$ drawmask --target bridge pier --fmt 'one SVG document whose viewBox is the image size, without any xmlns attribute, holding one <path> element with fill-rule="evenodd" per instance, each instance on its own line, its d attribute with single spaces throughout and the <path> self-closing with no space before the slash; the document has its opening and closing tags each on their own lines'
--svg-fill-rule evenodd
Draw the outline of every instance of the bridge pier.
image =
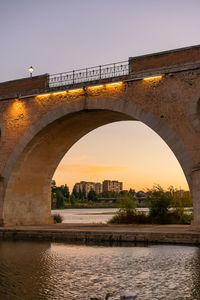
<svg viewBox="0 0 200 300">
<path fill-rule="evenodd" d="M 193 169 L 191 179 L 191 193 L 193 205 L 194 213 L 194 219 L 191 224 L 191 230 L 200 230 L 200 164 Z"/>
</svg>

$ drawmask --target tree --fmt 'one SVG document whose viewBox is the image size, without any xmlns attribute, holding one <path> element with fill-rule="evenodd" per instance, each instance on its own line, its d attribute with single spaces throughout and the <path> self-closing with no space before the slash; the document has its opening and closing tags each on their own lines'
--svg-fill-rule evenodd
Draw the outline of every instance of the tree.
<svg viewBox="0 0 200 300">
<path fill-rule="evenodd" d="M 136 209 L 135 211 L 136 206 L 135 202 L 131 196 L 127 194 L 123 196 L 120 197 L 122 197 L 120 201 L 120 208 L 118 212 L 116 214 L 111 220 L 112 223 L 120 223 L 129 224 L 134 223 L 134 222 L 137 215 Z"/>
<path fill-rule="evenodd" d="M 96 192 L 92 189 L 91 189 L 88 194 L 88 200 L 91 201 L 95 201 L 93 202 L 97 201 L 98 198 Z"/>
<path fill-rule="evenodd" d="M 161 223 L 165 223 L 168 212 L 168 210 L 173 199 L 172 193 L 169 191 L 165 192 L 163 188 L 161 186 L 157 185 L 150 190 L 148 190 L 148 198 L 150 210 L 150 217 L 154 218 L 155 219 L 160 220 Z"/>
<path fill-rule="evenodd" d="M 79 194 L 74 186 L 72 193 L 72 194 L 76 199 L 79 198 Z"/>
<path fill-rule="evenodd" d="M 184 191 L 182 198 L 182 202 L 184 207 L 192 207 L 192 202 L 191 195 L 189 191 Z"/>
<path fill-rule="evenodd" d="M 71 205 L 74 205 L 76 201 L 76 199 L 73 193 L 70 197 L 70 201 Z"/>
<path fill-rule="evenodd" d="M 172 198 L 171 203 L 171 207 L 173 207 L 174 211 L 176 214 L 176 215 L 180 217 L 184 214 L 184 210 L 183 203 L 180 191 L 179 191 L 172 186 L 171 185 L 168 189 L 168 190 L 170 193 Z"/>
<path fill-rule="evenodd" d="M 130 188 L 128 194 L 129 192 L 129 196 L 130 195 L 134 198 L 136 193 L 134 189 Z"/>
<path fill-rule="evenodd" d="M 65 198 L 62 193 L 58 188 L 56 191 L 56 208 L 60 209 L 58 208 L 64 208 Z"/>
<path fill-rule="evenodd" d="M 67 185 L 65 185 L 63 189 L 62 187 L 62 192 L 65 198 L 69 198 L 70 193 L 69 195 L 69 189 Z"/>
<path fill-rule="evenodd" d="M 114 198 L 117 197 L 115 198 L 119 197 L 119 193 L 117 193 L 113 191 L 105 191 L 100 194 L 102 198 Z"/>
<path fill-rule="evenodd" d="M 125 194 L 127 195 L 123 196 L 122 197 L 120 200 L 120 210 L 123 210 L 127 212 L 129 211 L 133 211 L 134 210 L 135 212 L 136 204 L 133 198 L 134 197 L 129 196 L 131 195 Z"/>
</svg>

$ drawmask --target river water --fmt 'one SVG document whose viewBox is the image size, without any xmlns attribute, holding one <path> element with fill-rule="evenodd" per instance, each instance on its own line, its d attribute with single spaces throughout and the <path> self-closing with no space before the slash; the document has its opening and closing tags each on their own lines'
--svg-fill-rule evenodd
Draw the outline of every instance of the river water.
<svg viewBox="0 0 200 300">
<path fill-rule="evenodd" d="M 165 245 L 140 246 L 136 247 L 130 245 L 121 247 L 117 247 L 86 245 L 75 245 L 44 242 L 16 242 L 0 241 L 0 299 L 22 300 L 44 300 L 87 299 L 88 295 L 93 296 L 98 296 L 101 300 L 108 291 L 114 293 L 113 300 L 119 299 L 119 291 L 122 289 L 131 289 L 136 283 L 138 292 L 138 300 L 167 299 L 171 300 L 180 299 L 196 300 L 200 299 L 200 248 L 196 247 Z"/>
</svg>

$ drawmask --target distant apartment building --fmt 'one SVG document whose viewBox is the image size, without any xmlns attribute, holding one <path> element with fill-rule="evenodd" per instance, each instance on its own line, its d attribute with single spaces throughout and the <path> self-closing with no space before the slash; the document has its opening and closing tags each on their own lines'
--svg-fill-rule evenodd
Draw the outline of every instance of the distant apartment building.
<svg viewBox="0 0 200 300">
<path fill-rule="evenodd" d="M 98 194 L 102 193 L 103 189 L 102 188 L 102 184 L 100 183 L 95 183 L 95 189 L 94 189 L 97 194 Z"/>
<path fill-rule="evenodd" d="M 108 180 L 104 180 L 103 183 L 103 192 L 106 191 L 112 191 L 118 193 L 123 190 L 123 183 L 121 182 Z"/>
<path fill-rule="evenodd" d="M 87 196 L 90 190 L 94 190 L 97 194 L 100 194 L 102 191 L 102 185 L 101 183 L 97 183 L 91 182 L 82 181 L 80 182 L 75 184 L 74 187 L 76 191 L 77 192 L 81 191 L 81 192 L 85 191 L 86 195 Z"/>
</svg>

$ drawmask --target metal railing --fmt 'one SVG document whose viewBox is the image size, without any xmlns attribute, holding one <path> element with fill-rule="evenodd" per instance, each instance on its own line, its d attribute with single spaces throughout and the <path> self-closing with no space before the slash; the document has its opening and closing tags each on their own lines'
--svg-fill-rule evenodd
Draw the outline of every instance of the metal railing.
<svg viewBox="0 0 200 300">
<path fill-rule="evenodd" d="M 129 63 L 128 61 L 124 61 L 122 62 L 121 62 L 93 67 L 89 68 L 76 70 L 69 72 L 54 74 L 49 76 L 49 88 L 65 86 L 81 83 L 85 83 L 94 81 L 104 79 L 122 76 L 130 74 L 129 73 Z"/>
</svg>

